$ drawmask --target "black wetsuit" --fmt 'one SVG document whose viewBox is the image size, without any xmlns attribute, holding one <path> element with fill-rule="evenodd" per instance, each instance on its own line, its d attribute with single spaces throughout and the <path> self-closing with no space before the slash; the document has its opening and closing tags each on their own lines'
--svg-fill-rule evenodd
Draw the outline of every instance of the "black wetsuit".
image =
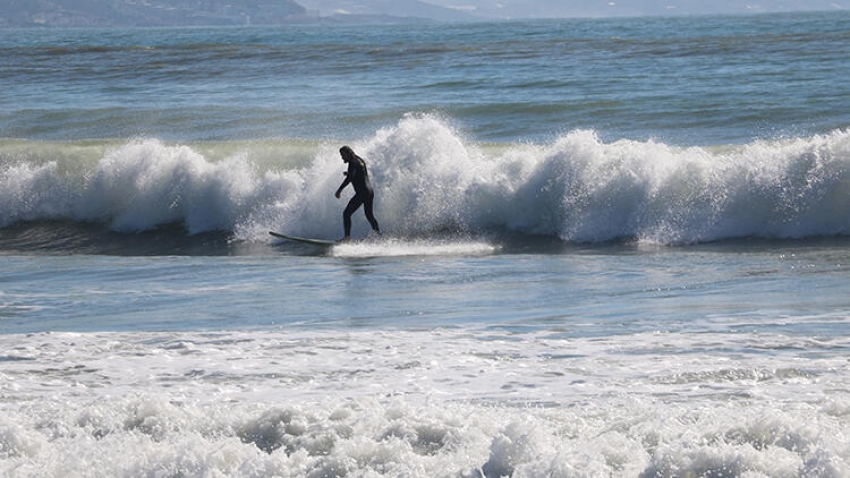
<svg viewBox="0 0 850 478">
<path fill-rule="evenodd" d="M 348 170 L 346 174 L 346 179 L 340 189 L 345 187 L 350 182 L 355 190 L 355 194 L 349 202 L 343 214 L 345 237 L 349 237 L 351 229 L 351 215 L 363 204 L 366 217 L 374 231 L 380 233 L 380 229 L 378 223 L 373 214 L 373 205 L 374 193 L 369 178 L 365 162 L 359 156 L 355 156 L 348 161 Z"/>
</svg>

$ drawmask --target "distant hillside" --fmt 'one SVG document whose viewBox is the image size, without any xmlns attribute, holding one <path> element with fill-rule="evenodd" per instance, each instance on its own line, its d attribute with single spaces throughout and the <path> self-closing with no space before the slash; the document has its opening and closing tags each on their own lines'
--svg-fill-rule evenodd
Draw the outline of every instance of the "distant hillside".
<svg viewBox="0 0 850 478">
<path fill-rule="evenodd" d="M 303 21 L 309 18 L 307 10 L 293 0 L 0 0 L 0 27 L 82 27 L 105 26 L 179 26 L 212 25 L 280 24 Z"/>
<path fill-rule="evenodd" d="M 340 21 L 374 18 L 380 17 L 411 20 L 420 19 L 451 22 L 456 21 L 471 21 L 477 18 L 461 9 L 438 6 L 426 1 L 414 0 L 299 0 L 300 3 L 312 11 L 317 11 L 324 17 L 331 17 L 335 20 Z"/>
</svg>

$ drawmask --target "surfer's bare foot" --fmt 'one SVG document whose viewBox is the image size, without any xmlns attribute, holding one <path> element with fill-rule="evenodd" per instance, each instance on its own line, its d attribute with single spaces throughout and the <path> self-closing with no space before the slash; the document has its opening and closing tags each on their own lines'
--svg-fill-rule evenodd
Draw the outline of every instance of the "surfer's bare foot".
<svg viewBox="0 0 850 478">
<path fill-rule="evenodd" d="M 338 240 L 337 239 L 337 243 L 345 243 L 350 241 L 350 236 L 344 236 L 344 237 Z"/>
</svg>

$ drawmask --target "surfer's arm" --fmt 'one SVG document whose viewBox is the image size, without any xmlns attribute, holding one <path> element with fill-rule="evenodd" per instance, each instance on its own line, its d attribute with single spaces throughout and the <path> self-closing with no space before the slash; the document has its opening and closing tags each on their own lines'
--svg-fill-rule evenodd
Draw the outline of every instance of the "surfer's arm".
<svg viewBox="0 0 850 478">
<path fill-rule="evenodd" d="M 344 173 L 346 177 L 336 192 L 335 195 L 336 198 L 340 198 L 341 194 L 341 193 L 346 186 L 351 182 L 351 180 L 350 176 L 346 173 Z"/>
</svg>

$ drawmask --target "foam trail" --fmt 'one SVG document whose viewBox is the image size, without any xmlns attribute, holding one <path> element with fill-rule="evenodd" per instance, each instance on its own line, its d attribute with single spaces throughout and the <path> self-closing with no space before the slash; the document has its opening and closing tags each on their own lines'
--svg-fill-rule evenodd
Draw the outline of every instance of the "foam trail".
<svg viewBox="0 0 850 478">
<path fill-rule="evenodd" d="M 424 256 L 435 255 L 439 256 L 462 255 L 466 256 L 473 255 L 485 255 L 494 253 L 498 248 L 487 242 L 457 239 L 449 240 L 410 240 L 389 239 L 385 240 L 373 240 L 335 245 L 331 252 L 335 257 L 414 256 Z"/>
</svg>

